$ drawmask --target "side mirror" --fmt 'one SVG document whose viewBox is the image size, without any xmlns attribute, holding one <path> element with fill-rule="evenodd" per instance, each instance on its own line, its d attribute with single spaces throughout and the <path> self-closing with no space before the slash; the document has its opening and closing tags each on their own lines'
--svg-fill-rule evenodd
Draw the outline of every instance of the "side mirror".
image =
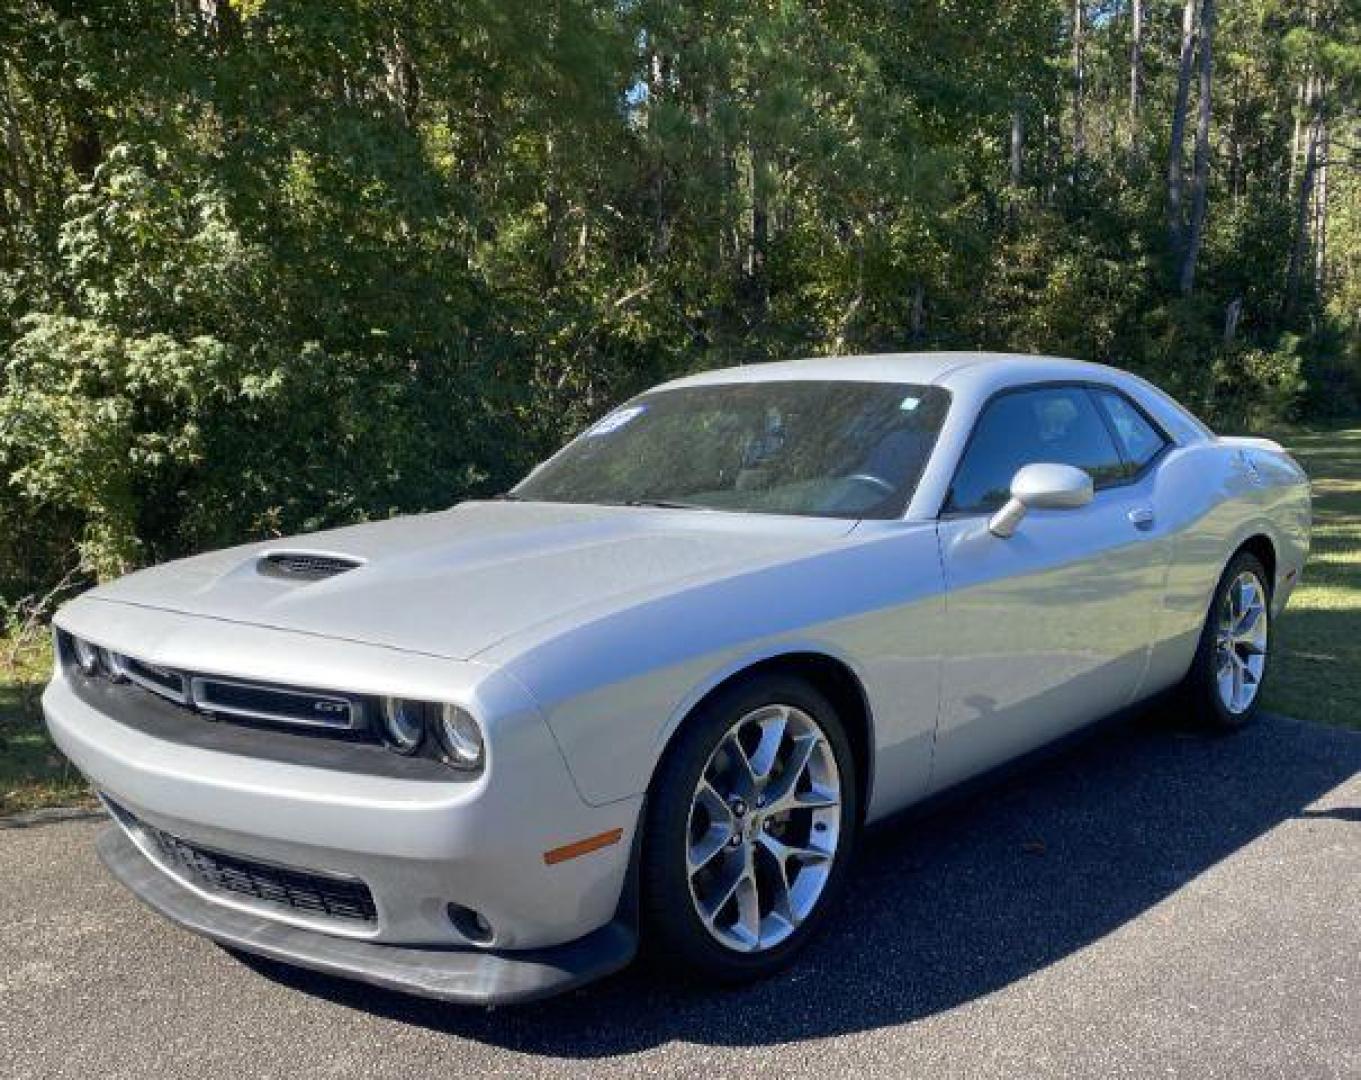
<svg viewBox="0 0 1361 1080">
<path fill-rule="evenodd" d="M 1073 466 L 1050 463 L 1038 463 L 1024 466 L 1016 472 L 1011 483 L 1010 500 L 989 520 L 989 531 L 998 537 L 1005 538 L 1012 536 L 1028 509 L 1068 509 L 1079 508 L 1090 503 L 1094 495 L 1093 480 L 1087 472 Z"/>
</svg>

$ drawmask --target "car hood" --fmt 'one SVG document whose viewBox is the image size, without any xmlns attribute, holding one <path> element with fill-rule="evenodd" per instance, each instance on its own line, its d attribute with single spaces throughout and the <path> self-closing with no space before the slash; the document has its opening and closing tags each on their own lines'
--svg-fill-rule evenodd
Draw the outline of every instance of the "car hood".
<svg viewBox="0 0 1361 1080">
<path fill-rule="evenodd" d="M 395 519 L 218 551 L 137 572 L 97 589 L 90 598 L 356 641 L 466 660 L 535 625 L 578 612 L 583 620 L 672 590 L 796 558 L 837 541 L 855 527 L 849 521 L 665 509 L 506 502 L 468 502 L 443 512 Z M 313 581 L 267 572 L 267 557 L 281 553 L 325 556 L 358 562 L 355 568 Z"/>
</svg>

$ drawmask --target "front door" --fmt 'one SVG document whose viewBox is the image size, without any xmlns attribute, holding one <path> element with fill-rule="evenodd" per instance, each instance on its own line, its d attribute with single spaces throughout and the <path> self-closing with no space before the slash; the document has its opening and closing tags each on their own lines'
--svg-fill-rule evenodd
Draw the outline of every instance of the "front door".
<svg viewBox="0 0 1361 1080">
<path fill-rule="evenodd" d="M 1008 391 L 986 405 L 960 463 L 938 529 L 947 592 L 941 708 L 931 788 L 941 789 L 1033 748 L 1131 702 L 1141 681 L 1163 588 L 1168 549 L 1151 514 L 1149 476 L 1117 448 L 1109 418 L 1093 392 L 1082 385 L 1050 385 Z M 1021 466 L 1041 461 L 1082 467 L 1094 478 L 1094 501 L 1078 509 L 1029 511 L 1012 537 L 1002 539 L 988 532 L 988 518 L 1007 499 L 1011 478 Z"/>
</svg>

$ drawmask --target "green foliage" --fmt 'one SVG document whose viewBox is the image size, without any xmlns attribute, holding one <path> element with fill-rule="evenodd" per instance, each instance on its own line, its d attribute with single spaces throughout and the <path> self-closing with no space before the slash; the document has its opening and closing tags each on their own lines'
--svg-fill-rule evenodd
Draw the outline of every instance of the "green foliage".
<svg viewBox="0 0 1361 1080">
<path fill-rule="evenodd" d="M 207 336 L 182 342 L 161 333 L 132 338 L 99 321 L 54 315 L 32 315 L 26 320 L 9 356 L 6 393 L 0 403 L 1 446 L 12 486 L 33 503 L 72 510 L 86 522 L 80 549 L 84 566 L 100 577 L 128 571 L 139 560 L 139 517 L 143 504 L 174 482 L 172 477 L 202 460 L 202 425 L 205 413 L 231 393 L 223 373 L 230 368 L 231 350 Z"/>
<path fill-rule="evenodd" d="M 1216 412 L 1229 430 L 1248 432 L 1264 430 L 1269 424 L 1298 419 L 1302 397 L 1306 387 L 1303 375 L 1304 361 L 1300 351 L 1301 341 L 1296 335 L 1286 335 L 1277 349 L 1222 350 L 1216 355 L 1212 370 Z"/>
<path fill-rule="evenodd" d="M 1192 296 L 1175 289 L 1164 197 L 1180 3 L 1146 0 L 1142 109 L 1129 111 L 1129 4 L 1086 2 L 1082 98 L 1075 97 L 1072 0 L 799 2 L 553 0 L 549 3 L 244 0 L 218 3 L 0 1 L 0 427 L 0 605 L 42 588 L 78 566 L 92 579 L 211 545 L 438 506 L 501 489 L 566 436 L 635 390 L 692 368 L 830 352 L 986 345 L 1111 361 L 1150 374 L 1218 422 L 1237 427 L 1355 403 L 1361 352 L 1361 221 L 1355 171 L 1316 168 L 1301 218 L 1302 153 L 1291 137 L 1310 126 L 1300 87 L 1315 74 L 1328 86 L 1315 110 L 1340 160 L 1357 141 L 1358 14 L 1350 0 L 1246 0 L 1220 12 L 1207 230 Z M 1013 123 L 1023 138 L 1018 173 L 1008 163 Z"/>
</svg>

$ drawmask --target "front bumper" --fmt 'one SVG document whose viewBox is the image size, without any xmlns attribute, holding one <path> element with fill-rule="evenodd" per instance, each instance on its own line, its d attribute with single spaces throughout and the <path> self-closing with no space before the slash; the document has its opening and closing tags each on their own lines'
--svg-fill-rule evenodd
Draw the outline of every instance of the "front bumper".
<svg viewBox="0 0 1361 1080">
<path fill-rule="evenodd" d="M 287 658 L 319 670 L 343 671 L 369 692 L 396 692 L 393 681 L 421 683 L 437 699 L 474 701 L 483 716 L 493 716 L 487 768 L 478 780 L 454 782 L 348 772 L 250 756 L 160 737 L 93 707 L 59 671 L 42 698 L 48 725 L 56 743 L 97 789 L 135 821 L 201 847 L 259 863 L 359 880 L 372 895 L 374 917 L 362 923 L 205 888 L 140 844 L 125 818 L 101 847 L 116 874 L 154 908 L 190 928 L 248 951 L 452 1000 L 487 1002 L 522 1000 L 567 987 L 626 963 L 634 948 L 627 922 L 617 925 L 642 798 L 592 808 L 580 797 L 546 724 L 517 683 L 447 661 L 379 652 L 370 665 L 370 649 L 256 627 L 182 626 L 170 613 L 156 613 L 156 627 L 168 643 L 148 659 L 187 667 L 204 657 L 177 655 L 175 641 L 210 650 L 213 635 L 229 633 L 233 655 L 242 659 L 243 674 Z M 619 841 L 576 858 L 549 864 L 545 852 L 608 832 Z M 450 904 L 481 914 L 493 929 L 489 941 L 470 938 L 451 916 Z M 157 635 L 139 634 L 124 640 L 153 641 Z M 516 976 L 509 966 L 529 965 Z"/>
<path fill-rule="evenodd" d="M 634 922 L 628 912 L 581 938 L 560 946 L 514 952 L 491 950 L 412 948 L 330 936 L 217 905 L 176 884 L 146 856 L 120 827 L 110 825 L 97 839 L 98 854 L 115 877 L 151 908 L 180 926 L 234 948 L 278 961 L 395 990 L 460 1003 L 484 1005 L 522 1003 L 557 994 L 620 970 L 632 960 L 638 946 Z"/>
</svg>

